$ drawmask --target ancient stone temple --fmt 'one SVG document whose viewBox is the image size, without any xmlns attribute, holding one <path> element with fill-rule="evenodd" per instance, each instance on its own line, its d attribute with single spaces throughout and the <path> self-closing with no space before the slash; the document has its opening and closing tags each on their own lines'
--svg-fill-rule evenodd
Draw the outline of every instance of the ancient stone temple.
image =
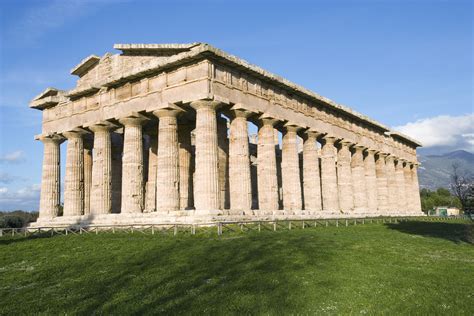
<svg viewBox="0 0 474 316">
<path fill-rule="evenodd" d="M 118 44 L 114 46 L 121 54 L 87 57 L 70 71 L 78 78 L 76 87 L 68 91 L 49 88 L 32 100 L 29 106 L 43 113 L 42 132 L 35 137 L 44 144 L 41 195 L 38 225 L 105 224 L 132 224 L 257 219 L 286 219 L 421 215 L 416 152 L 418 142 L 348 108 L 206 44 Z M 66 147 L 63 208 L 61 204 L 60 147 L 63 142 Z"/>
</svg>

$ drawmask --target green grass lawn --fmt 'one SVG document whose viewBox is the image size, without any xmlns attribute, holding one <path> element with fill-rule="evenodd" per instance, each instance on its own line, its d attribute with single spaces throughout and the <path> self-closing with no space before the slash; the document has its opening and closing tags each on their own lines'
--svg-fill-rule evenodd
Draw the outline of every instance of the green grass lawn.
<svg viewBox="0 0 474 316">
<path fill-rule="evenodd" d="M 95 312 L 101 314 L 217 314 L 433 314 L 474 315 L 474 247 L 468 221 L 452 221 L 446 222 L 432 222 L 416 221 L 393 224 L 370 224 L 346 227 L 323 227 L 288 230 L 239 233 L 226 233 L 219 238 L 215 233 L 171 236 L 133 233 L 73 235 L 38 238 L 10 237 L 0 238 L 0 314 L 89 314 Z"/>
</svg>

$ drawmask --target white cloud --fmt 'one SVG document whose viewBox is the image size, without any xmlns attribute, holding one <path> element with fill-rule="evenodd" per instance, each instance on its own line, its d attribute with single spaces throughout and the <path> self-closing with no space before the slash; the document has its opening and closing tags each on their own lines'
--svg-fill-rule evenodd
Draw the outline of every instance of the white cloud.
<svg viewBox="0 0 474 316">
<path fill-rule="evenodd" d="M 21 162 L 25 160 L 25 156 L 23 151 L 19 150 L 18 150 L 10 153 L 8 153 L 2 156 L 0 156 L 0 163 L 17 163 Z"/>
<path fill-rule="evenodd" d="M 411 122 L 401 126 L 394 127 L 394 129 L 399 131 L 421 142 L 424 147 L 447 146 L 459 149 L 474 151 L 474 114 L 465 114 L 467 115 L 457 116 L 444 115 L 428 118 L 420 119 L 414 122 Z"/>
<path fill-rule="evenodd" d="M 7 210 L 15 210 L 20 209 L 29 211 L 38 209 L 40 193 L 40 184 L 34 184 L 29 186 L 21 188 L 15 191 L 11 191 L 5 187 L 0 187 L 0 210 L 4 211 Z"/>
</svg>

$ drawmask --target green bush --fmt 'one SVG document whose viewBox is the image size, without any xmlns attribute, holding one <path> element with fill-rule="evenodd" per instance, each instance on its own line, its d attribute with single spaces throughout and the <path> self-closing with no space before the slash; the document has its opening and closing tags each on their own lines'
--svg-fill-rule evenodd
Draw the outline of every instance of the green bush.
<svg viewBox="0 0 474 316">
<path fill-rule="evenodd" d="M 428 189 L 422 189 L 420 193 L 421 199 L 422 209 L 424 212 L 428 212 L 434 208 L 438 206 L 444 206 L 462 208 L 462 206 L 458 198 L 451 194 L 450 190 L 443 188 L 439 188 L 435 191 L 431 191 Z"/>
</svg>

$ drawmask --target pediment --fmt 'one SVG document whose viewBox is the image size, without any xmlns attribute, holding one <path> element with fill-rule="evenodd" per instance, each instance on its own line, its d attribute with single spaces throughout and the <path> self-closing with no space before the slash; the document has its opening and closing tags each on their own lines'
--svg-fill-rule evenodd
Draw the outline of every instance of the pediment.
<svg viewBox="0 0 474 316">
<path fill-rule="evenodd" d="M 76 75 L 80 77 L 84 76 L 84 75 L 97 65 L 101 58 L 95 55 L 91 55 L 86 58 L 82 60 L 79 64 L 72 69 L 71 72 L 72 75 Z"/>
</svg>

